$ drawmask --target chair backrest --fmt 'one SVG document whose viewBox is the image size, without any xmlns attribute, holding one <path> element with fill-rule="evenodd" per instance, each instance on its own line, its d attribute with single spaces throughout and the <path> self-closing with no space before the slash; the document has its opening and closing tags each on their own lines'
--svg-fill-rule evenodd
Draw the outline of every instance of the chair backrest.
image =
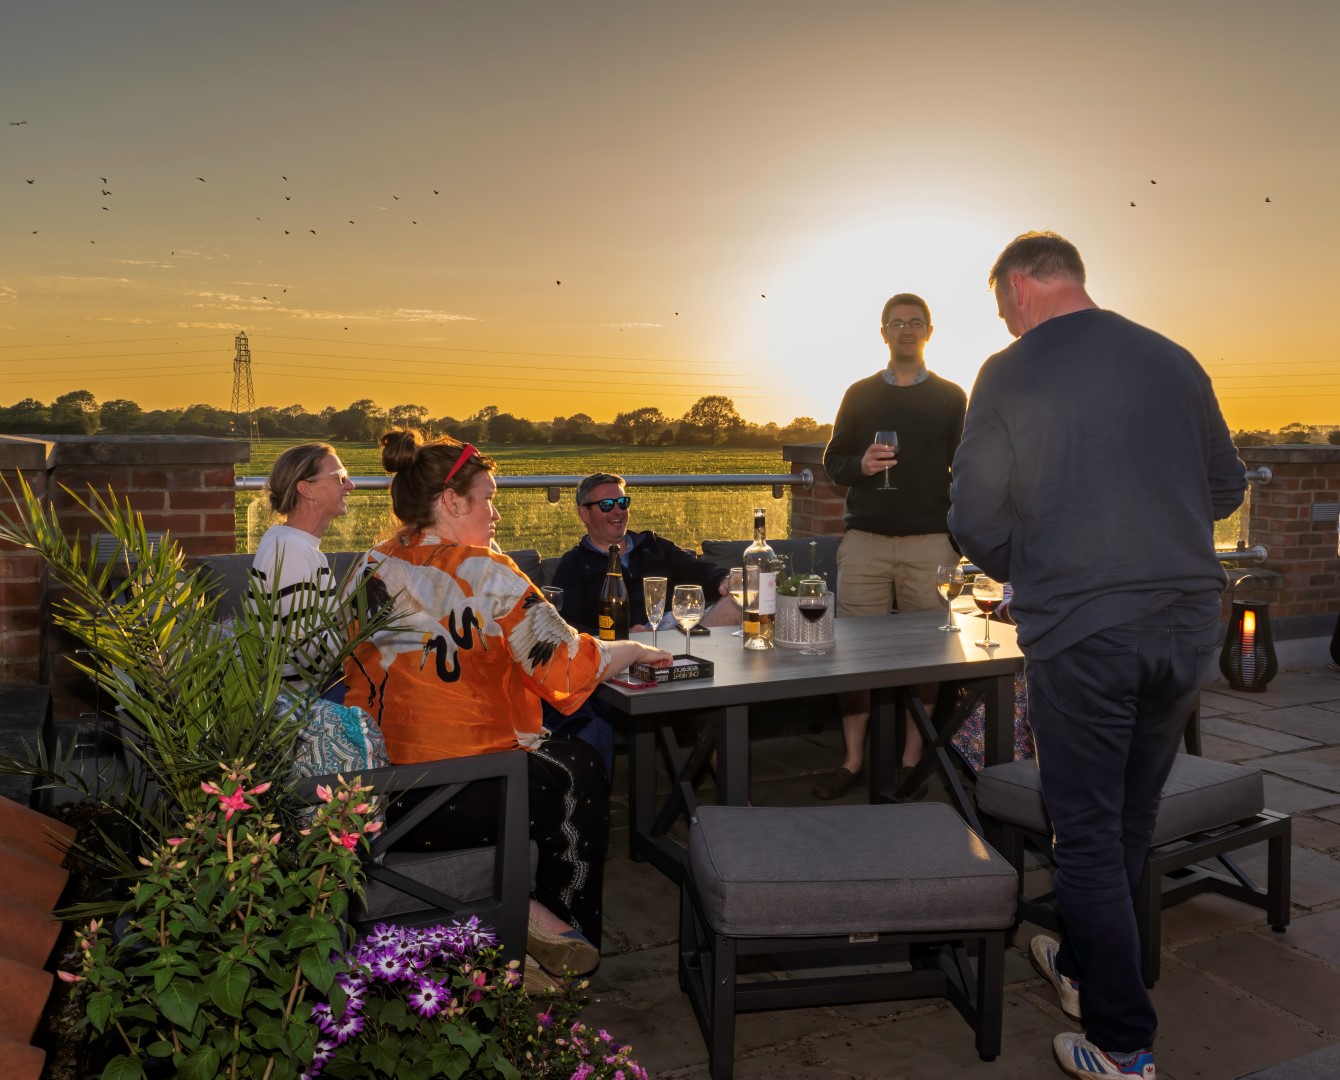
<svg viewBox="0 0 1340 1080">
<path fill-rule="evenodd" d="M 769 544 L 777 554 L 786 556 L 794 572 L 808 573 L 811 568 L 811 542 L 817 543 L 815 569 L 828 582 L 830 589 L 836 591 L 838 582 L 836 557 L 841 538 L 834 535 L 809 538 L 796 538 L 769 540 Z M 753 541 L 739 540 L 701 540 L 703 557 L 716 565 L 727 569 L 740 565 L 744 550 Z"/>
</svg>

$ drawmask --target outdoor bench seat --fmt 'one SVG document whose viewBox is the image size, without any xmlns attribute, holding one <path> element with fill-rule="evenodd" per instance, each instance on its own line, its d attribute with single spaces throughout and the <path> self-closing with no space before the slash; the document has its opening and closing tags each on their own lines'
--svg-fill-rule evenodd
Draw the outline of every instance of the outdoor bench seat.
<svg viewBox="0 0 1340 1080">
<path fill-rule="evenodd" d="M 974 1029 L 979 1056 L 990 1061 L 1000 1052 L 1003 1011 L 1004 938 L 1016 921 L 1015 872 L 948 805 L 908 803 L 786 808 L 700 805 L 690 828 L 687 871 L 682 882 L 679 975 L 707 1043 L 711 1080 L 729 1080 L 732 1072 L 736 1012 L 926 997 L 947 997 Z M 738 979 L 737 960 L 755 957 L 787 978 Z"/>
</svg>

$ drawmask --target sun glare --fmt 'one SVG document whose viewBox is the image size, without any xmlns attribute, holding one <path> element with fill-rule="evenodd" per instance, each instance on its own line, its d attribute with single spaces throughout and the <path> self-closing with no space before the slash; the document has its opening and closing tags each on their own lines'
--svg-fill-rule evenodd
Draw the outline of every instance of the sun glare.
<svg viewBox="0 0 1340 1080">
<path fill-rule="evenodd" d="M 789 268 L 770 297 L 765 334 L 767 360 L 787 387 L 801 393 L 808 414 L 821 421 L 832 419 L 847 385 L 887 364 L 888 352 L 879 334 L 879 318 L 884 302 L 896 292 L 914 292 L 929 304 L 935 329 L 926 351 L 928 368 L 969 390 L 983 360 L 1010 342 L 986 283 L 990 265 L 1013 234 L 992 223 L 963 218 L 918 216 L 914 218 L 848 226 L 815 237 L 797 250 Z"/>
</svg>

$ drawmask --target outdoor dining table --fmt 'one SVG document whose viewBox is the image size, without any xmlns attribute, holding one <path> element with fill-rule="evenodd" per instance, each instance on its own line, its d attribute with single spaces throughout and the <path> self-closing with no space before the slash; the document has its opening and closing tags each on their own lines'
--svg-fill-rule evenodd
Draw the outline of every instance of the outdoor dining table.
<svg viewBox="0 0 1340 1080">
<path fill-rule="evenodd" d="M 597 694 L 629 717 L 630 855 L 651 862 L 677 882 L 682 874 L 685 849 L 668 834 L 677 819 L 691 817 L 697 806 L 695 782 L 715 749 L 716 801 L 724 805 L 747 805 L 749 798 L 749 743 L 751 710 L 760 730 L 767 725 L 767 704 L 847 691 L 872 691 L 871 743 L 866 767 L 871 802 L 890 801 L 914 789 L 933 772 L 942 778 L 958 811 L 980 832 L 976 812 L 950 759 L 949 740 L 979 701 L 986 700 L 985 759 L 987 765 L 1013 760 L 1014 675 L 1024 667 L 1013 627 L 992 621 L 991 636 L 1000 643 L 990 649 L 976 645 L 984 622 L 962 611 L 953 615 L 962 632 L 941 632 L 942 612 L 840 618 L 834 620 L 835 642 L 824 655 L 806 656 L 787 646 L 760 652 L 744 650 L 741 640 L 722 627 L 692 639 L 692 653 L 713 663 L 713 677 L 636 689 L 616 682 L 603 682 Z M 898 763 L 897 717 L 902 704 L 925 737 L 927 750 L 918 766 L 896 791 L 893 786 Z M 687 750 L 681 747 L 673 726 L 677 715 L 693 714 L 699 722 L 698 740 Z M 939 710 L 921 701 L 917 687 L 937 682 L 967 693 L 941 694 Z M 672 787 L 657 805 L 657 747 L 671 766 Z M 663 630 L 659 644 L 664 648 L 683 649 L 683 634 Z"/>
</svg>

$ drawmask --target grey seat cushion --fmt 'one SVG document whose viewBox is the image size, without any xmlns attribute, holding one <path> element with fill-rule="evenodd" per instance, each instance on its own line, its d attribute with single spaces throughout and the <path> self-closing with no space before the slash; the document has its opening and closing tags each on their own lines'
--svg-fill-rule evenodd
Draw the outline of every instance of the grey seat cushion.
<svg viewBox="0 0 1340 1080">
<path fill-rule="evenodd" d="M 1264 808 L 1263 778 L 1259 770 L 1179 753 L 1163 789 L 1152 842 L 1156 847 L 1195 833 L 1211 830 L 1253 817 Z M 1042 798 L 1040 776 L 1036 761 L 1029 759 L 990 767 L 977 774 L 976 799 L 981 813 L 1029 832 L 1047 835 L 1053 830 Z"/>
<path fill-rule="evenodd" d="M 446 851 L 389 853 L 384 860 L 387 868 L 444 893 L 461 903 L 473 903 L 493 894 L 496 853 L 494 846 L 486 846 Z M 385 883 L 369 879 L 365 884 L 365 901 L 355 907 L 355 917 L 360 920 L 378 920 L 423 910 L 432 906 Z M 539 849 L 533 842 L 529 844 L 530 880 L 533 890 Z"/>
<path fill-rule="evenodd" d="M 688 859 L 690 876 L 708 922 L 718 932 L 732 937 L 812 936 L 857 933 L 1003 929 L 1015 921 L 1017 882 L 1010 864 L 980 839 L 950 807 L 940 804 L 898 804 L 781 808 L 701 806 L 689 836 Z"/>
</svg>

